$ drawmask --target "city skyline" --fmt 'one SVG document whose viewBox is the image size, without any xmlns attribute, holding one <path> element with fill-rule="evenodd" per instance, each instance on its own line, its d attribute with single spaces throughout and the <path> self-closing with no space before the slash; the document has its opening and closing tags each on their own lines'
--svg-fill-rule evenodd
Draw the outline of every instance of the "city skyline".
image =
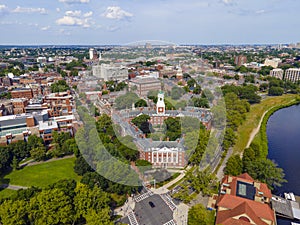
<svg viewBox="0 0 300 225">
<path fill-rule="evenodd" d="M 142 40 L 161 40 L 178 44 L 261 44 L 294 43 L 299 42 L 300 32 L 296 30 L 297 24 L 297 9 L 300 5 L 300 1 L 292 0 L 283 1 L 275 0 L 255 1 L 231 0 L 189 0 L 184 2 L 176 0 L 155 0 L 150 2 L 133 0 L 125 2 L 121 1 L 71 0 L 65 0 L 41 1 L 35 0 L 28 2 L 17 0 L 0 0 L 0 21 L 2 32 L 0 39 L 0 45 L 18 44 L 23 45 L 44 44 L 57 45 L 61 44 L 88 45 L 115 44 L 124 44 Z"/>
</svg>

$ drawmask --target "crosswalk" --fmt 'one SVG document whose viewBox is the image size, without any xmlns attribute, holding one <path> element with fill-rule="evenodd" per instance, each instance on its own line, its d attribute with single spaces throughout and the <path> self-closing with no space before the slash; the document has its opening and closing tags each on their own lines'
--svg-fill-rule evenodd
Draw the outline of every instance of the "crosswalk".
<svg viewBox="0 0 300 225">
<path fill-rule="evenodd" d="M 162 225 L 176 225 L 176 223 L 173 219 L 164 224 Z"/>
<path fill-rule="evenodd" d="M 133 211 L 131 211 L 128 216 L 128 217 L 130 224 L 131 225 L 139 225 L 137 221 L 136 216 L 135 216 Z"/>
<path fill-rule="evenodd" d="M 173 212 L 176 208 L 176 206 L 173 202 L 171 198 L 168 194 L 162 194 L 161 197 L 165 203 L 169 206 L 169 207 Z"/>
<path fill-rule="evenodd" d="M 148 191 L 145 193 L 134 197 L 134 200 L 137 202 L 139 202 L 153 195 L 153 193 L 154 192 Z"/>
</svg>

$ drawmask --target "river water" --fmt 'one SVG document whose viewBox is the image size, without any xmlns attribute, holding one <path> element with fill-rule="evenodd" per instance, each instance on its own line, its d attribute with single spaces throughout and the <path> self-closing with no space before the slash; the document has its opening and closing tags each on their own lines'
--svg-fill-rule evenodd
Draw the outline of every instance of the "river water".
<svg viewBox="0 0 300 225">
<path fill-rule="evenodd" d="M 283 184 L 283 186 L 278 189 L 276 194 L 282 194 L 282 196 L 284 192 L 292 192 L 296 195 L 300 196 L 300 105 L 297 105 L 282 109 L 281 109 L 273 114 L 269 119 L 267 126 L 267 133 L 268 139 L 269 153 L 268 158 L 275 161 L 279 166 L 284 169 L 285 174 L 285 178 L 288 182 Z M 282 220 L 278 220 L 278 225 L 290 225 L 291 223 L 287 221 Z"/>
</svg>

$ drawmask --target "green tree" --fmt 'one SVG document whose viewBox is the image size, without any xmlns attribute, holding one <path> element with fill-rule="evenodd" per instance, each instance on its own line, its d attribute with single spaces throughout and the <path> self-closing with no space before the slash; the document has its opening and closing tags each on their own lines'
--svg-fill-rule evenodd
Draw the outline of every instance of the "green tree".
<svg viewBox="0 0 300 225">
<path fill-rule="evenodd" d="M 175 141 L 176 139 L 180 138 L 181 134 L 181 126 L 180 119 L 178 118 L 174 118 L 170 117 L 164 121 L 166 130 L 166 135 L 171 141 Z"/>
<path fill-rule="evenodd" d="M 69 90 L 70 90 L 70 88 L 67 84 L 65 80 L 60 80 L 52 84 L 50 88 L 51 88 L 51 90 L 53 93 L 58 92 L 63 92 Z"/>
<path fill-rule="evenodd" d="M 46 159 L 46 151 L 45 147 L 35 147 L 37 148 L 33 148 L 30 152 L 31 157 L 35 159 L 37 161 L 42 161 Z"/>
<path fill-rule="evenodd" d="M 202 206 L 201 204 L 197 204 L 190 208 L 189 212 L 188 213 L 188 225 L 213 225 L 214 223 L 214 211 L 209 211 Z"/>
<path fill-rule="evenodd" d="M 278 165 L 272 161 L 268 159 L 257 159 L 251 163 L 247 164 L 246 170 L 249 174 L 251 176 L 255 179 L 267 184 L 269 188 L 273 189 L 279 187 L 285 182 L 283 169 L 278 167 Z"/>
<path fill-rule="evenodd" d="M 72 224 L 74 220 L 73 216 L 74 214 L 72 203 L 72 199 L 68 196 L 61 190 L 55 188 L 51 190 L 44 190 L 40 193 L 31 199 L 30 200 L 30 206 L 28 210 L 29 214 L 29 219 L 32 224 L 40 225 L 41 224 Z"/>
<path fill-rule="evenodd" d="M 9 153 L 9 149 L 2 147 L 0 147 L 0 174 L 4 172 L 7 168 L 8 169 L 11 164 L 11 158 Z"/>
<path fill-rule="evenodd" d="M 135 107 L 147 107 L 147 103 L 144 99 L 140 99 L 135 103 Z"/>
<path fill-rule="evenodd" d="M 109 199 L 108 195 L 104 192 L 98 187 L 96 185 L 91 191 L 86 185 L 78 183 L 75 189 L 75 194 L 74 201 L 76 216 L 77 219 L 84 218 L 87 216 L 90 210 L 94 210 L 95 212 L 99 212 L 103 209 L 107 208 L 108 207 Z M 110 219 L 109 216 L 108 219 Z"/>
<path fill-rule="evenodd" d="M 279 87 L 277 87 L 273 86 L 269 88 L 268 95 L 273 96 L 281 96 L 284 92 L 283 88 Z"/>
<path fill-rule="evenodd" d="M 34 148 L 36 148 L 42 146 L 43 146 L 43 139 L 39 137 L 36 135 L 31 135 L 28 137 L 27 146 L 27 147 L 29 151 Z"/>
<path fill-rule="evenodd" d="M 139 99 L 138 95 L 134 93 L 130 92 L 129 92 L 124 95 L 117 97 L 115 101 L 115 107 L 120 110 L 121 109 L 131 108 L 133 103 L 134 105 Z"/>
<path fill-rule="evenodd" d="M 211 171 L 207 170 L 201 171 L 198 169 L 195 174 L 195 175 L 190 176 L 191 184 L 191 185 L 198 193 L 202 192 L 203 195 L 207 195 L 211 194 L 212 187 L 216 185 L 216 179 L 214 175 L 209 172 Z"/>
<path fill-rule="evenodd" d="M 94 171 L 91 167 L 86 161 L 83 157 L 84 156 L 78 156 L 80 157 L 76 158 L 74 168 L 74 172 L 81 176 L 88 172 L 92 172 Z"/>
<path fill-rule="evenodd" d="M 12 166 L 13 170 L 17 170 L 19 167 L 19 162 L 17 158 L 16 157 L 15 155 L 13 158 L 11 168 Z"/>
<path fill-rule="evenodd" d="M 227 175 L 231 175 L 235 176 L 240 175 L 243 171 L 243 164 L 241 159 L 239 155 L 232 155 L 228 160 L 224 169 L 224 173 Z"/>
<path fill-rule="evenodd" d="M 134 118 L 131 122 L 137 126 L 142 132 L 146 134 L 151 133 L 151 125 L 149 121 L 150 121 L 150 117 L 151 116 L 147 115 L 144 114 Z"/>
<path fill-rule="evenodd" d="M 27 202 L 23 200 L 6 200 L 1 204 L 0 211 L 0 220 L 2 225 L 24 225 L 28 224 L 27 217 Z"/>
<path fill-rule="evenodd" d="M 110 220 L 110 215 L 109 217 L 110 212 L 109 208 L 105 208 L 97 212 L 94 210 L 89 210 L 88 214 L 86 216 L 86 220 L 87 224 L 92 225 L 111 225 L 115 224 L 111 221 Z"/>
<path fill-rule="evenodd" d="M 178 100 L 183 95 L 184 91 L 183 89 L 177 86 L 173 86 L 175 87 L 172 87 L 171 94 L 171 98 L 175 100 Z"/>
</svg>

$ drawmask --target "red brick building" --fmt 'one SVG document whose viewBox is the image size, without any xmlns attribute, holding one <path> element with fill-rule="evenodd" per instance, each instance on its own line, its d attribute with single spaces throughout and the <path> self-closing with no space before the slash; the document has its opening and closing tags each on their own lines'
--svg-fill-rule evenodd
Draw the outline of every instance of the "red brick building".
<svg viewBox="0 0 300 225">
<path fill-rule="evenodd" d="M 23 98 L 32 99 L 33 97 L 33 93 L 31 89 L 29 88 L 22 88 L 18 89 L 15 89 L 11 91 L 12 98 Z"/>
<path fill-rule="evenodd" d="M 266 184 L 256 181 L 246 173 L 236 177 L 227 175 L 224 177 L 222 181 L 219 195 L 216 200 L 216 207 L 217 211 L 216 224 L 229 225 L 248 225 L 252 224 L 263 225 L 276 225 L 276 219 L 275 212 L 271 209 L 270 205 L 270 201 L 272 197 L 271 191 Z"/>
</svg>

